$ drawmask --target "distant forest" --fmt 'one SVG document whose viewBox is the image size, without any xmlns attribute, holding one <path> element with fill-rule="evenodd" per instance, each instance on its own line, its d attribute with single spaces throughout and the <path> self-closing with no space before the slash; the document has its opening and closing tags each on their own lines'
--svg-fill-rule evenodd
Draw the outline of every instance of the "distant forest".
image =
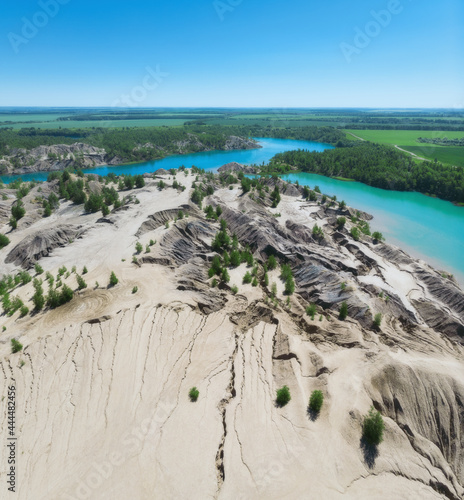
<svg viewBox="0 0 464 500">
<path fill-rule="evenodd" d="M 311 173 L 319 174 L 330 177 L 338 177 L 356 180 L 372 186 L 390 190 L 407 191 L 415 191 L 459 203 L 464 203 L 464 167 L 445 166 L 437 162 L 425 162 L 417 163 L 409 156 L 387 145 L 375 144 L 367 141 L 358 143 L 348 148 L 339 148 L 325 151 L 321 153 L 299 150 L 280 153 L 273 158 L 268 166 L 262 169 L 262 173 L 283 173 L 295 169 Z"/>
<path fill-rule="evenodd" d="M 9 128 L 0 129 L 0 156 L 9 155 L 14 148 L 23 148 L 28 150 L 42 145 L 69 144 L 80 142 L 102 148 L 111 156 L 118 156 L 127 161 L 138 161 L 156 159 L 167 155 L 175 150 L 174 145 L 179 142 L 189 142 L 186 146 L 186 152 L 196 152 L 195 137 L 204 145 L 212 149 L 223 149 L 227 140 L 230 136 L 249 137 L 264 137 L 296 139 L 323 142 L 335 145 L 339 147 L 349 145 L 352 141 L 348 140 L 342 131 L 329 127 L 318 127 L 278 128 L 270 126 L 251 125 L 247 126 L 227 126 L 192 124 L 181 127 L 137 127 L 113 128 L 53 129 L 23 128 L 17 131 Z M 143 147 L 147 144 L 152 144 L 159 148 Z"/>
</svg>

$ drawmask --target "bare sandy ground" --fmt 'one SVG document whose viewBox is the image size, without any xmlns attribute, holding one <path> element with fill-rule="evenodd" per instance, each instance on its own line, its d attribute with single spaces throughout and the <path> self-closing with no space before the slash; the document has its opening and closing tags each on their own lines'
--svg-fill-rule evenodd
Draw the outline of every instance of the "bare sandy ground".
<svg viewBox="0 0 464 500">
<path fill-rule="evenodd" d="M 89 287 L 64 306 L 24 318 L 1 316 L 2 332 L 0 350 L 0 438 L 3 450 L 7 439 L 6 397 L 9 385 L 16 386 L 17 492 L 9 494 L 5 485 L 6 452 L 2 450 L 0 498 L 47 500 L 96 499 L 242 499 L 437 499 L 458 498 L 463 494 L 462 408 L 449 400 L 464 379 L 463 349 L 437 333 L 416 333 L 396 344 L 392 339 L 398 334 L 393 319 L 386 321 L 384 334 L 367 331 L 351 318 L 342 323 L 328 316 L 312 322 L 304 316 L 301 301 L 293 297 L 291 311 L 273 310 L 274 319 L 255 317 L 248 311 L 263 300 L 263 288 L 241 284 L 245 266 L 229 272 L 240 293 L 216 290 L 225 300 L 224 308 L 207 315 L 198 310 L 196 291 L 176 289 L 180 268 L 153 263 L 139 266 L 131 263 L 137 240 L 145 246 L 152 239 L 157 241 L 147 256 L 164 257 L 159 241 L 178 225 L 186 225 L 192 216 L 136 237 L 137 230 L 150 215 L 189 204 L 189 189 L 181 193 L 171 189 L 157 191 L 154 180 L 134 193 L 141 202 L 108 217 L 111 222 L 97 222 L 101 215 L 83 215 L 81 210 L 66 203 L 50 218 L 41 220 L 11 236 L 12 244 L 0 252 L 1 273 L 13 272 L 15 265 L 3 263 L 8 251 L 24 237 L 38 230 L 45 231 L 58 223 L 81 224 L 89 228 L 84 237 L 54 251 L 39 263 L 56 276 L 59 266 L 89 268 L 84 277 Z M 374 400 L 387 404 L 391 400 L 410 401 L 410 411 L 396 409 L 396 417 L 385 416 L 385 439 L 374 454 L 361 446 L 361 422 Z M 409 273 L 383 260 L 384 275 L 363 276 L 362 280 L 399 296 L 405 307 L 415 312 L 410 293 L 422 294 Z M 296 220 L 312 229 L 314 209 L 284 195 L 276 220 L 284 226 L 287 220 Z M 446 458 L 433 438 L 437 415 L 448 418 L 454 449 Z M 309 396 L 315 388 L 324 391 L 325 403 L 319 416 L 310 415 L 307 410 Z M 293 399 L 284 409 L 275 406 L 275 389 L 288 384 Z M 386 388 L 392 369 L 405 382 L 392 397 Z M 217 196 L 239 210 L 238 190 L 221 190 Z M 10 339 L 15 337 L 25 345 L 22 353 L 10 354 Z M 32 296 L 32 283 L 17 290 L 25 302 Z M 187 391 L 195 385 L 201 393 L 196 403 L 190 402 Z M 278 284 L 278 298 L 285 298 L 277 270 L 269 278 Z M 110 272 L 114 270 L 120 281 L 114 288 L 107 288 Z M 194 176 L 178 174 L 178 179 L 189 188 Z M 65 282 L 77 288 L 73 274 Z M 448 405 L 448 409 L 437 413 L 437 405 Z M 347 263 L 356 261 L 352 254 L 346 254 Z M 348 284 L 356 289 L 357 279 Z"/>
</svg>

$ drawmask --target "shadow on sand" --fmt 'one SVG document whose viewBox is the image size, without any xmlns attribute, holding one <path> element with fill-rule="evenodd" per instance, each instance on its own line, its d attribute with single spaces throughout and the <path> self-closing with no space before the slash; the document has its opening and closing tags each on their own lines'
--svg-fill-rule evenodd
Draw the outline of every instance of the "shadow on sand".
<svg viewBox="0 0 464 500">
<path fill-rule="evenodd" d="M 315 421 L 318 419 L 320 412 L 317 412 L 313 410 L 309 407 L 307 409 L 307 414 L 310 420 L 314 422 Z"/>
<path fill-rule="evenodd" d="M 371 470 L 375 465 L 375 461 L 379 454 L 378 447 L 379 446 L 368 443 L 365 438 L 361 438 L 360 443 L 360 448 L 362 449 L 364 457 L 364 461 Z"/>
</svg>

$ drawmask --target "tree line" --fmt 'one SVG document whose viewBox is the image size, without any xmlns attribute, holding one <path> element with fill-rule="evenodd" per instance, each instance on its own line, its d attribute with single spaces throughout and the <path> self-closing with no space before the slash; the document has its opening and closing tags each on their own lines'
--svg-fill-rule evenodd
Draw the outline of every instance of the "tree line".
<svg viewBox="0 0 464 500">
<path fill-rule="evenodd" d="M 290 168 L 331 177 L 341 177 L 356 180 L 372 186 L 390 190 L 407 191 L 416 191 L 421 193 L 435 196 L 445 200 L 464 204 L 464 167 L 446 166 L 436 161 L 416 163 L 411 157 L 387 145 L 365 142 L 357 143 L 350 148 L 339 148 L 325 151 L 320 153 L 303 150 L 289 151 L 277 154 L 263 173 L 279 172 L 283 173 Z"/>
</svg>

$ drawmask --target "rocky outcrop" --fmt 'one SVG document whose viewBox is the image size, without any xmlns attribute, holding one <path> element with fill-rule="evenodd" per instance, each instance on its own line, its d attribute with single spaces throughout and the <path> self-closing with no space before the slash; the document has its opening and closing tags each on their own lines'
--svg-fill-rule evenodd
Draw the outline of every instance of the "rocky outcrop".
<svg viewBox="0 0 464 500">
<path fill-rule="evenodd" d="M 69 145 L 61 144 L 49 146 L 40 146 L 30 150 L 22 149 L 11 149 L 9 154 L 0 159 L 0 174 L 20 174 L 62 170 L 69 167 L 74 168 L 91 168 L 106 165 L 119 165 L 128 161 L 117 156 L 109 155 L 104 149 L 81 143 L 76 143 Z M 139 144 L 132 151 L 136 153 L 142 151 L 148 152 L 148 156 L 152 158 L 160 158 L 169 154 L 185 154 L 192 151 L 201 152 L 214 150 L 211 146 L 202 142 L 200 136 L 188 133 L 185 140 L 176 142 L 169 150 L 152 143 Z M 257 141 L 242 137 L 230 136 L 225 138 L 223 150 L 242 150 L 262 148 Z"/>
<path fill-rule="evenodd" d="M 253 139 L 249 139 L 241 137 L 234 136 L 230 136 L 226 141 L 225 148 L 223 149 L 228 150 L 256 149 L 262 147 L 258 142 Z"/>
<path fill-rule="evenodd" d="M 49 255 L 55 248 L 69 245 L 74 239 L 83 237 L 86 229 L 81 226 L 61 225 L 43 232 L 38 232 L 27 237 L 12 249 L 8 254 L 5 260 L 6 263 L 12 263 L 25 269 L 31 268 L 40 259 Z"/>
<path fill-rule="evenodd" d="M 236 174 L 240 172 L 242 172 L 245 174 L 252 174 L 256 172 L 256 171 L 255 167 L 253 167 L 237 163 L 238 162 L 233 162 L 226 164 L 218 168 L 218 172 L 221 174 L 226 173 L 231 173 Z"/>
</svg>

